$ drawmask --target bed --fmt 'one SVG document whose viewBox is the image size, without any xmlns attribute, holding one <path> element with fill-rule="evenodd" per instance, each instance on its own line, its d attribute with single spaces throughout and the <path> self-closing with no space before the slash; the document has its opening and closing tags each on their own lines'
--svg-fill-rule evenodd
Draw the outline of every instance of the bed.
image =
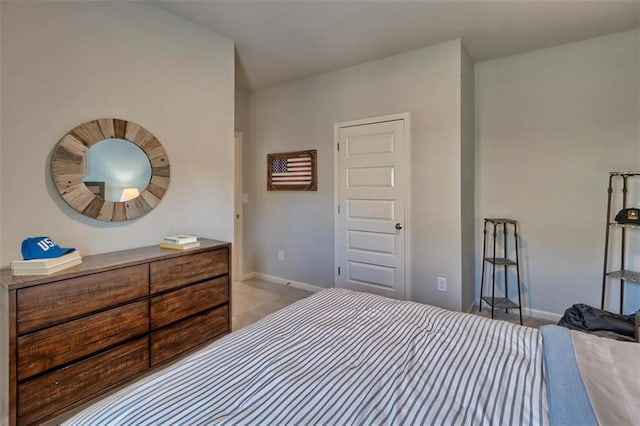
<svg viewBox="0 0 640 426">
<path fill-rule="evenodd" d="M 295 303 L 219 340 L 163 370 L 129 386 L 89 407 L 66 421 L 67 425 L 248 424 L 421 424 L 455 424 L 536 425 L 561 424 L 577 410 L 584 412 L 589 396 L 585 388 L 570 406 L 565 406 L 565 393 L 576 385 L 580 372 L 567 367 L 567 350 L 571 345 L 570 331 L 553 326 L 544 331 L 417 303 L 397 300 L 341 289 L 329 289 Z M 597 418 L 592 410 L 580 424 L 597 424 Z M 566 379 L 551 381 L 544 379 L 550 367 L 555 372 L 552 377 Z M 544 350 L 543 338 L 557 348 L 557 352 Z"/>
</svg>

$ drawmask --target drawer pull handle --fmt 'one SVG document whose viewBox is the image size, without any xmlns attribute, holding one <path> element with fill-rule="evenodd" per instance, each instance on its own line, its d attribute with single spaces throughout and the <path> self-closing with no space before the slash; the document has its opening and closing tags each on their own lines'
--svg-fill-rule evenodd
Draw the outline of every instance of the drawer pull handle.
<svg viewBox="0 0 640 426">
<path fill-rule="evenodd" d="M 61 382 L 57 381 L 56 380 L 55 385 L 59 385 L 60 383 Z"/>
</svg>

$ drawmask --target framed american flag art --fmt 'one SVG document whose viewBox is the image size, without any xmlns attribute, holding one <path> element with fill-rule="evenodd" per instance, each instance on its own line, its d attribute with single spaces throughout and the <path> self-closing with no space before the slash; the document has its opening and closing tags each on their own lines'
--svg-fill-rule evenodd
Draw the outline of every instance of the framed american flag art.
<svg viewBox="0 0 640 426">
<path fill-rule="evenodd" d="M 270 154 L 267 155 L 267 189 L 270 191 L 293 190 L 306 191 L 317 191 L 317 169 L 316 164 L 317 154 L 317 150 L 301 151 Z"/>
</svg>

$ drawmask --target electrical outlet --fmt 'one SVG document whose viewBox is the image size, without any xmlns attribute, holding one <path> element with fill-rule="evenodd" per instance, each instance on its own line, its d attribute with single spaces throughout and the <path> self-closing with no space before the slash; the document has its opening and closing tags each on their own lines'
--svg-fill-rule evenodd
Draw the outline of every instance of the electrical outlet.
<svg viewBox="0 0 640 426">
<path fill-rule="evenodd" d="M 446 292 L 448 291 L 447 286 L 447 279 L 443 277 L 438 277 L 437 280 L 437 290 L 442 292 Z"/>
<path fill-rule="evenodd" d="M 280 261 L 284 261 L 285 259 L 285 255 L 283 250 L 279 250 L 278 253 L 278 258 Z"/>
</svg>

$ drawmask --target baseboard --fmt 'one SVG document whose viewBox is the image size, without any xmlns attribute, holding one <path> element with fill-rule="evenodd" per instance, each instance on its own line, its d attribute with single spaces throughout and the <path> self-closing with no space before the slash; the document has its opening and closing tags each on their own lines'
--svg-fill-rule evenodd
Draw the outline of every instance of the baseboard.
<svg viewBox="0 0 640 426">
<path fill-rule="evenodd" d="M 300 289 L 306 290 L 312 292 L 318 292 L 325 289 L 325 288 L 306 283 L 291 280 L 284 278 L 257 272 L 253 272 L 245 274 L 241 277 L 241 280 L 244 280 L 252 278 L 258 278 L 275 283 Z"/>
<path fill-rule="evenodd" d="M 471 313 L 476 310 L 477 304 L 475 301 L 471 303 L 466 312 L 469 313 Z"/>
<path fill-rule="evenodd" d="M 563 315 L 551 312 L 545 311 L 529 308 L 523 308 L 523 312 L 526 316 L 558 322 Z"/>
<path fill-rule="evenodd" d="M 523 308 L 523 314 L 525 317 L 529 317 L 548 320 L 551 321 L 558 322 L 562 316 L 561 314 L 524 307 Z M 469 313 L 474 311 L 478 308 L 478 304 L 475 300 L 469 307 L 466 312 Z M 516 309 L 513 309 L 512 312 L 516 312 Z M 487 306 L 486 304 L 483 306 Z"/>
<path fill-rule="evenodd" d="M 292 287 L 314 292 L 322 291 L 324 288 L 306 283 L 290 280 L 284 278 L 257 272 L 250 272 L 252 273 L 247 273 L 241 276 L 240 281 L 247 280 L 253 278 L 258 278 L 283 285 L 288 285 Z M 562 314 L 524 307 L 523 312 L 523 316 L 548 320 L 551 321 L 558 322 L 562 316 Z M 479 306 L 475 300 L 468 308 L 466 312 L 472 312 Z"/>
<path fill-rule="evenodd" d="M 246 273 L 240 276 L 238 280 L 237 278 L 234 282 L 247 280 L 255 277 L 257 273 L 253 272 L 249 272 L 251 273 Z"/>
</svg>

